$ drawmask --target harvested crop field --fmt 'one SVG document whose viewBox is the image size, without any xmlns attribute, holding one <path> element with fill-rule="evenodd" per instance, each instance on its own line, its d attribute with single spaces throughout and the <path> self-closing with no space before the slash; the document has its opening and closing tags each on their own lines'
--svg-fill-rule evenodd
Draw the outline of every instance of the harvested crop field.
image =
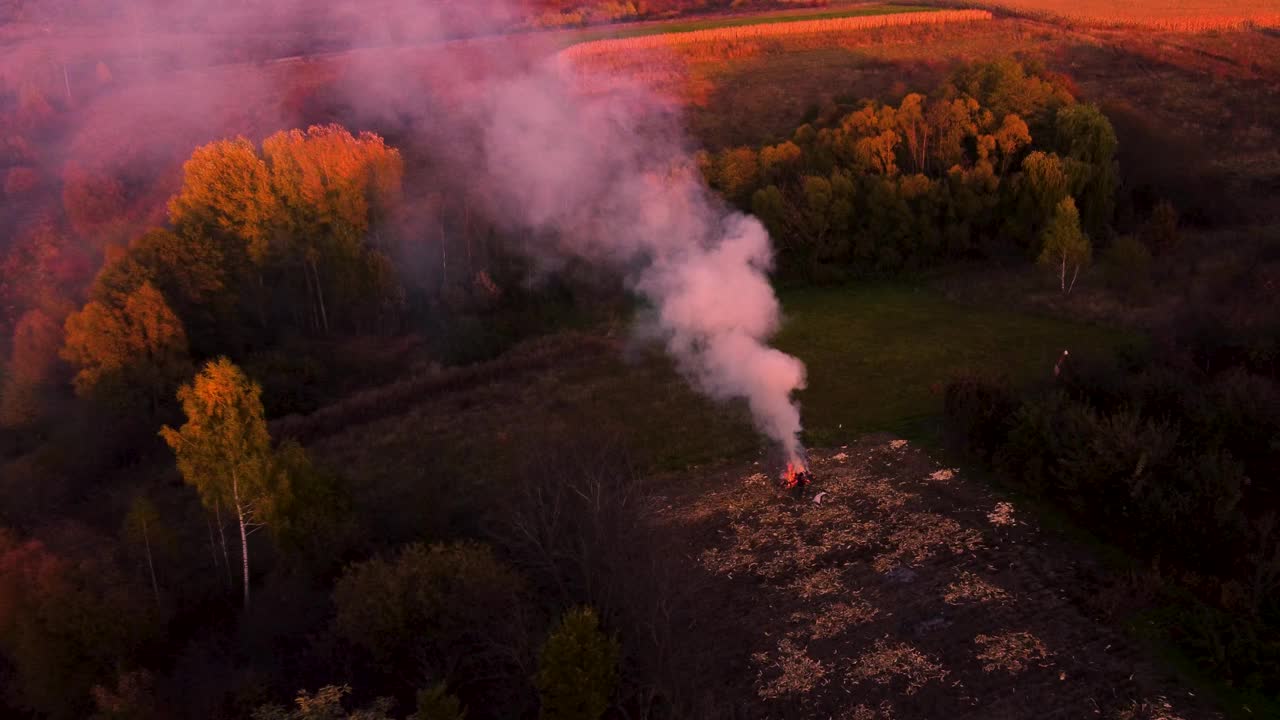
<svg viewBox="0 0 1280 720">
<path fill-rule="evenodd" d="M 661 520 L 673 534 L 690 535 L 685 544 L 696 563 L 716 578 L 704 634 L 735 638 L 733 647 L 718 645 L 703 662 L 736 676 L 752 707 L 742 716 L 786 718 L 1163 718 L 1170 720 L 1218 717 L 1197 698 L 1143 658 L 1143 652 L 1102 618 L 1130 600 L 1126 591 L 1112 586 L 1088 554 L 1041 529 L 1019 508 L 958 471 L 942 467 L 904 441 L 880 434 L 843 448 L 813 453 L 816 481 L 801 498 L 778 490 L 768 477 L 740 465 L 715 472 L 669 499 Z"/>
<path fill-rule="evenodd" d="M 563 53 L 570 59 L 579 59 L 603 54 L 716 43 L 729 43 L 770 38 L 836 34 L 875 28 L 941 24 L 989 20 L 993 17 L 990 12 L 982 10 L 942 10 L 930 12 L 910 12 L 778 22 L 767 22 L 722 27 L 684 32 L 674 32 L 633 37 L 600 40 L 574 45 Z"/>
<path fill-rule="evenodd" d="M 1280 24 L 1280 4 L 1273 0 L 1142 0 L 1135 2 L 1115 2 L 1111 0 L 1084 0 L 1068 3 L 1057 0 L 986 0 L 976 5 L 997 10 L 1046 19 L 1057 19 L 1085 25 L 1116 27 L 1143 27 L 1192 32 L 1221 29 L 1235 29 L 1249 26 L 1274 27 Z"/>
</svg>

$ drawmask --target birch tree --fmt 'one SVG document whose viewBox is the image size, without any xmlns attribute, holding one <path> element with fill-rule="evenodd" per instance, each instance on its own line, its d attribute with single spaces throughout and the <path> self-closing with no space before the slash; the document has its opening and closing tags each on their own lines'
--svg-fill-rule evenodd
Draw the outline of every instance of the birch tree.
<svg viewBox="0 0 1280 720">
<path fill-rule="evenodd" d="M 231 509 L 239 529 L 244 603 L 248 604 L 250 596 L 248 537 L 265 524 L 287 489 L 287 478 L 274 468 L 269 432 L 264 417 L 260 386 L 252 381 L 226 357 L 207 363 L 191 384 L 184 385 L 177 393 L 188 421 L 178 430 L 165 426 L 160 433 L 174 451 L 185 482 L 197 489 L 205 506 L 212 509 L 226 507 Z"/>
<path fill-rule="evenodd" d="M 154 504 L 144 496 L 137 496 L 133 502 L 125 519 L 124 528 L 126 539 L 133 544 L 141 546 L 144 552 L 153 596 L 158 610 L 161 605 L 160 593 L 154 559 L 155 551 L 160 545 L 166 545 L 168 541 L 168 531 L 162 524 L 160 515 Z"/>
<path fill-rule="evenodd" d="M 1054 214 L 1042 235 L 1042 250 L 1037 262 L 1041 266 L 1055 270 L 1059 276 L 1061 292 L 1068 295 L 1073 288 L 1081 268 L 1087 266 L 1091 260 L 1092 249 L 1089 239 L 1081 230 L 1079 214 L 1074 201 L 1071 197 L 1066 197 L 1058 204 Z"/>
</svg>

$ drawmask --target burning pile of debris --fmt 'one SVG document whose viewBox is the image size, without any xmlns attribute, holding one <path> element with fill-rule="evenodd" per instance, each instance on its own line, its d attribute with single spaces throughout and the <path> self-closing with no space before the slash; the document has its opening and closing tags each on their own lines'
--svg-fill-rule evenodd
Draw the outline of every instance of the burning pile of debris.
<svg viewBox="0 0 1280 720">
<path fill-rule="evenodd" d="M 788 462 L 785 470 L 779 478 L 783 489 L 801 491 L 807 487 L 813 481 L 813 475 L 807 465 L 802 461 L 797 459 Z"/>
</svg>

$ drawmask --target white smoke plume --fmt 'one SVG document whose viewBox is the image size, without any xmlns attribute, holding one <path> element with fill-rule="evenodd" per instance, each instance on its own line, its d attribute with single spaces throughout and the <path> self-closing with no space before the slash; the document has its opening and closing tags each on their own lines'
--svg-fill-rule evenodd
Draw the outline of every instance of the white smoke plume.
<svg viewBox="0 0 1280 720">
<path fill-rule="evenodd" d="M 529 251 L 566 253 L 622 272 L 630 288 L 652 305 L 650 332 L 658 334 L 683 373 L 704 393 L 718 400 L 746 399 L 757 428 L 779 445 L 789 461 L 802 461 L 800 412 L 792 393 L 805 387 L 803 362 L 766 344 L 780 324 L 780 306 L 767 277 L 773 261 L 770 238 L 760 221 L 732 210 L 707 190 L 694 166 L 677 114 L 652 94 L 619 78 L 606 79 L 611 92 L 587 94 L 579 91 L 581 72 L 552 57 L 493 82 L 485 94 L 482 146 L 488 173 L 494 178 L 502 211 L 530 233 Z M 602 78 L 591 78 L 591 87 L 602 86 Z"/>
<path fill-rule="evenodd" d="M 49 92 L 66 92 L 80 107 L 43 171 L 57 175 L 56 158 L 70 157 L 136 183 L 160 181 L 150 192 L 161 198 L 175 191 L 181 161 L 196 145 L 242 133 L 256 139 L 299 122 L 333 122 L 323 114 L 297 118 L 287 101 L 296 84 L 334 67 L 334 91 L 351 111 L 342 119 L 358 129 L 396 128 L 422 137 L 454 175 L 491 194 L 491 218 L 521 232 L 528 254 L 541 259 L 576 257 L 617 272 L 652 307 L 644 332 L 660 337 L 684 374 L 705 394 L 720 400 L 746 399 L 758 428 L 781 447 L 791 461 L 800 460 L 800 416 L 793 394 L 805 384 L 802 362 L 767 346 L 780 323 L 779 304 L 767 279 L 773 257 L 769 237 L 760 222 L 731 210 L 702 184 L 679 116 L 667 101 L 618 77 L 586 77 L 554 53 L 563 36 L 534 34 L 502 37 L 533 5 L 516 0 L 336 0 L 230 4 L 213 0 L 85 0 L 69 5 L 94 12 L 58 15 L 39 2 L 18 3 L 36 21 L 66 25 L 67 38 L 38 32 L 0 53 L 0 88 L 18 67 L 45 67 L 51 57 L 63 63 Z M 84 33 L 97 33 L 109 54 L 60 55 Z M 117 79 L 91 96 L 87 91 L 98 59 L 105 59 Z M 406 195 L 419 199 L 434 189 L 407 187 Z M 42 199 L 55 208 L 62 198 L 53 191 Z M 247 27 L 264 33 L 261 41 L 240 31 Z M 612 89 L 587 94 L 582 87 Z"/>
</svg>

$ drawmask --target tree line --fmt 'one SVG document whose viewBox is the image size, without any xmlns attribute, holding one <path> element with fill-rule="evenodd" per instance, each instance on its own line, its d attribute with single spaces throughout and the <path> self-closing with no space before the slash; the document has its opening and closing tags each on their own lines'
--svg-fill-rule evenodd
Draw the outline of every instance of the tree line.
<svg viewBox="0 0 1280 720">
<path fill-rule="evenodd" d="M 803 280 L 832 281 L 855 274 L 900 272 L 964 258 L 1021 253 L 1059 270 L 1063 291 L 1090 257 L 1090 238 L 1108 238 L 1118 180 L 1116 136 L 1107 118 L 1094 106 L 1075 101 L 1064 79 L 1011 59 L 962 67 L 934 93 L 909 93 L 896 106 L 868 100 L 858 109 L 828 122 L 802 124 L 789 140 L 771 146 L 732 148 L 699 157 L 706 181 L 733 203 L 763 219 L 775 240 L 784 272 Z"/>
</svg>

